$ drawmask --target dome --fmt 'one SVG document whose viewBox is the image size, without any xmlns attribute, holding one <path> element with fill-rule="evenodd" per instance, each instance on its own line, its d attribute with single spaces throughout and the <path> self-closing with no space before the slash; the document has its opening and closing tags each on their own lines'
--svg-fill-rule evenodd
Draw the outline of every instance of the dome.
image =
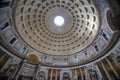
<svg viewBox="0 0 120 80">
<path fill-rule="evenodd" d="M 78 0 L 74 1 L 70 0 L 65 1 L 53 0 L 46 0 L 42 1 L 38 0 L 33 1 L 33 0 L 22 0 L 18 1 L 16 6 L 14 9 L 15 12 L 13 16 L 14 17 L 15 27 L 15 28 L 17 32 L 21 38 L 27 45 L 36 50 L 39 52 L 50 55 L 69 55 L 74 54 L 83 50 L 90 46 L 93 41 L 95 40 L 98 33 L 99 28 L 100 28 L 99 24 L 100 20 L 98 10 L 96 5 L 95 7 L 95 3 L 91 2 L 87 1 L 89 0 L 80 1 Z M 60 24 L 61 20 L 63 22 Z M 58 22 L 55 21 L 58 19 Z"/>
</svg>

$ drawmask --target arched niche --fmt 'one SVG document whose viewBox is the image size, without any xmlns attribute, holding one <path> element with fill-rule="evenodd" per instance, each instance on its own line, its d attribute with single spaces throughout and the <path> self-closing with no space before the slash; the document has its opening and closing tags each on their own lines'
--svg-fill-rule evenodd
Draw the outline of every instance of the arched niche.
<svg viewBox="0 0 120 80">
<path fill-rule="evenodd" d="M 69 73 L 65 72 L 64 71 L 62 80 L 71 80 L 70 77 Z"/>
<path fill-rule="evenodd" d="M 45 72 L 44 71 L 40 71 L 39 73 L 38 71 L 38 80 L 45 80 Z"/>
<path fill-rule="evenodd" d="M 92 69 L 89 69 L 88 71 L 90 75 L 91 80 L 98 80 L 98 77 L 96 71 Z"/>
<path fill-rule="evenodd" d="M 37 54 L 33 53 L 29 53 L 31 54 L 28 54 L 27 59 L 28 61 L 33 62 L 40 62 L 40 58 Z"/>
<path fill-rule="evenodd" d="M 106 14 L 107 15 L 107 19 L 109 26 L 113 31 L 118 30 L 120 30 L 120 24 L 119 26 L 120 20 L 120 14 L 114 17 L 112 17 L 112 13 L 109 9 Z"/>
</svg>

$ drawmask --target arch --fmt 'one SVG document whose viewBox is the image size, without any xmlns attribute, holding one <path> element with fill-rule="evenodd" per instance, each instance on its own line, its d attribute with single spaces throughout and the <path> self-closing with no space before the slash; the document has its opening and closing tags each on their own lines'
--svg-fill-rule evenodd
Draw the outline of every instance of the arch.
<svg viewBox="0 0 120 80">
<path fill-rule="evenodd" d="M 71 80 L 70 77 L 69 73 L 65 72 L 63 74 L 63 79 L 61 80 Z"/>
<path fill-rule="evenodd" d="M 38 74 L 38 80 L 45 80 L 45 72 L 44 71 L 40 71 Z"/>
</svg>

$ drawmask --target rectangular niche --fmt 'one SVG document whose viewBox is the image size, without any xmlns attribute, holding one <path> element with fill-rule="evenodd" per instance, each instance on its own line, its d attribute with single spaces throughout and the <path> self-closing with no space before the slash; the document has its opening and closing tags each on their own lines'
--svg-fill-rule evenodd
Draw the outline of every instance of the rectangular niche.
<svg viewBox="0 0 120 80">
<path fill-rule="evenodd" d="M 25 53 L 27 49 L 27 47 L 23 45 L 20 50 L 21 53 Z"/>
<path fill-rule="evenodd" d="M 17 39 L 18 38 L 14 37 L 8 42 L 13 45 Z"/>
<path fill-rule="evenodd" d="M 89 58 L 89 55 L 86 51 L 84 54 L 86 59 Z"/>
<path fill-rule="evenodd" d="M 1 31 L 5 29 L 9 26 L 9 23 L 8 22 L 4 23 L 3 25 L 1 25 L 0 29 Z"/>
<path fill-rule="evenodd" d="M 103 32 L 102 34 L 103 38 L 107 41 L 109 40 L 108 35 L 105 35 L 107 34 Z"/>
<path fill-rule="evenodd" d="M 94 46 L 95 49 L 98 53 L 99 49 L 98 45 L 94 45 Z"/>
<path fill-rule="evenodd" d="M 0 8 L 4 8 L 9 6 L 10 2 L 11 1 L 6 2 L 2 1 L 0 3 Z"/>
</svg>

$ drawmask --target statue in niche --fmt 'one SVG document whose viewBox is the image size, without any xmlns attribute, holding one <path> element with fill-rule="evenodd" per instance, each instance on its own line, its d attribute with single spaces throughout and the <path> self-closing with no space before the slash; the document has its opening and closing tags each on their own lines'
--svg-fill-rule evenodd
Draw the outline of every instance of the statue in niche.
<svg viewBox="0 0 120 80">
<path fill-rule="evenodd" d="M 90 76 L 91 80 L 98 80 L 97 74 L 95 70 L 91 69 L 89 69 Z"/>
<path fill-rule="evenodd" d="M 63 72 L 63 76 L 62 80 L 71 80 L 69 74 L 70 73 L 65 72 L 64 74 Z"/>
<path fill-rule="evenodd" d="M 42 71 L 38 73 L 39 79 L 37 80 L 45 80 L 45 73 L 46 72 Z"/>
</svg>

